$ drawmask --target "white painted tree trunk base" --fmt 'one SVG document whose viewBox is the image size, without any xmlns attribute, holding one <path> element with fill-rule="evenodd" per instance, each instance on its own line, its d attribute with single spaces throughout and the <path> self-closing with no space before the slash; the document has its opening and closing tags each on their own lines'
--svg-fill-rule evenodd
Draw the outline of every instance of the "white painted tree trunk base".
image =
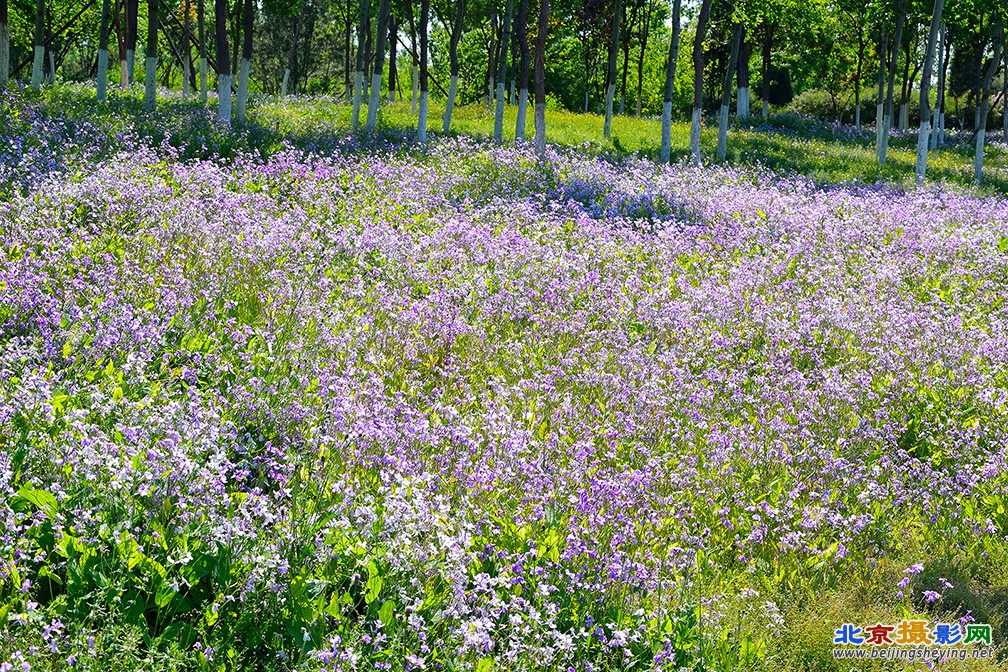
<svg viewBox="0 0 1008 672">
<path fill-rule="evenodd" d="M 189 95 L 189 85 L 191 78 L 191 64 L 187 53 L 183 59 L 183 75 L 182 88 L 181 90 L 183 99 L 187 99 Z"/>
<path fill-rule="evenodd" d="M 702 158 L 700 145 L 702 125 L 702 108 L 693 108 L 690 139 L 691 155 L 692 162 L 697 165 L 702 165 Z"/>
<path fill-rule="evenodd" d="M 30 83 L 31 88 L 38 90 L 41 84 L 43 76 L 43 69 L 45 54 L 44 46 L 37 44 L 34 48 L 32 73 Z"/>
<path fill-rule="evenodd" d="M 610 139 L 612 122 L 614 97 L 615 94 L 616 84 L 612 82 L 607 88 L 606 94 L 605 107 L 604 134 L 604 139 Z"/>
<path fill-rule="evenodd" d="M 884 115 L 879 146 L 878 161 L 880 166 L 885 166 L 887 159 L 887 154 L 889 135 L 889 131 L 892 121 L 889 115 Z"/>
<path fill-rule="evenodd" d="M 244 123 L 246 118 L 248 91 L 250 72 L 250 60 L 242 58 L 239 77 L 239 84 L 236 99 L 236 106 L 235 115 L 236 121 L 240 124 Z"/>
<path fill-rule="evenodd" d="M 158 57 L 145 57 L 145 88 L 144 105 L 146 109 L 151 110 L 155 109 L 156 105 L 156 82 Z"/>
<path fill-rule="evenodd" d="M 218 80 L 219 99 L 218 103 L 218 121 L 230 124 L 231 120 L 231 75 L 219 75 Z"/>
<path fill-rule="evenodd" d="M 133 50 L 127 49 L 126 53 L 127 69 L 127 74 L 128 84 L 131 85 L 135 83 L 135 53 Z"/>
<path fill-rule="evenodd" d="M 495 142 L 502 142 L 503 137 L 503 122 L 505 103 L 505 86 L 504 82 L 498 82 L 496 90 L 496 106 L 495 115 L 494 138 Z"/>
<path fill-rule="evenodd" d="M 860 132 L 861 129 L 861 108 L 859 104 L 855 106 L 855 129 Z"/>
<path fill-rule="evenodd" d="M 382 73 L 374 73 L 371 78 L 371 82 L 366 127 L 366 131 L 373 131 L 376 127 L 377 122 L 378 110 L 380 103 Z"/>
<path fill-rule="evenodd" d="M 541 159 L 545 157 L 546 134 L 545 111 L 545 105 L 536 105 L 534 109 L 535 144 L 537 153 Z"/>
<path fill-rule="evenodd" d="M 722 104 L 720 111 L 719 126 L 718 143 L 716 156 L 718 162 L 723 162 L 726 157 L 726 148 L 729 110 L 729 106 Z"/>
<path fill-rule="evenodd" d="M 51 47 L 48 53 L 49 57 L 49 72 L 48 79 L 50 84 L 55 83 L 55 72 L 56 68 L 55 63 L 55 57 L 54 52 Z"/>
<path fill-rule="evenodd" d="M 918 136 L 917 151 L 915 169 L 915 176 L 918 184 L 923 184 L 926 179 L 926 167 L 928 148 L 931 134 L 930 123 L 926 117 L 921 122 Z"/>
<path fill-rule="evenodd" d="M 974 181 L 978 186 L 982 183 L 983 173 L 983 158 L 985 139 L 985 128 L 981 127 L 977 130 L 974 168 Z"/>
<path fill-rule="evenodd" d="M 526 120 L 528 97 L 528 89 L 524 88 L 519 90 L 518 95 L 518 106 L 516 122 L 516 134 L 515 132 L 516 141 L 524 141 L 526 138 Z"/>
<path fill-rule="evenodd" d="M 418 118 L 417 139 L 419 143 L 426 145 L 427 141 L 428 98 L 428 93 L 424 91 L 420 93 L 419 109 L 418 114 Z"/>
<path fill-rule="evenodd" d="M 882 131 L 884 120 L 884 104 L 877 104 L 876 123 L 876 156 L 878 157 L 881 150 L 881 145 Z"/>
<path fill-rule="evenodd" d="M 769 110 L 768 101 L 764 100 L 762 103 L 762 118 L 764 119 L 768 118 Z"/>
<path fill-rule="evenodd" d="M 106 96 L 108 61 L 108 51 L 99 49 L 98 56 L 96 82 L 96 99 L 99 101 L 104 101 Z"/>
<path fill-rule="evenodd" d="M 290 68 L 285 68 L 284 73 L 281 84 L 280 97 L 282 99 L 287 97 L 287 91 L 290 74 Z"/>
<path fill-rule="evenodd" d="M 119 87 L 122 89 L 126 89 L 129 87 L 129 83 L 127 65 L 125 58 L 121 58 L 119 63 L 120 65 L 120 72 Z"/>
<path fill-rule="evenodd" d="M 660 157 L 660 163 L 665 164 L 670 163 L 671 118 L 672 114 L 672 101 L 664 102 L 662 114 L 662 131 Z"/>
<path fill-rule="evenodd" d="M 908 105 L 904 103 L 905 104 L 901 104 L 900 110 L 899 125 L 899 130 L 902 132 L 906 131 L 908 127 Z"/>
<path fill-rule="evenodd" d="M 750 112 L 750 104 L 749 87 L 743 87 L 738 89 L 737 96 L 737 116 L 741 119 L 748 119 Z"/>
<path fill-rule="evenodd" d="M 442 127 L 442 133 L 446 134 L 450 131 L 452 115 L 458 88 L 458 75 L 452 75 L 450 81 L 449 90 Z"/>
<path fill-rule="evenodd" d="M 362 101 L 363 71 L 357 70 L 354 75 L 354 82 L 352 110 L 352 117 L 351 121 L 352 131 L 356 132 L 359 127 L 360 110 Z"/>
</svg>

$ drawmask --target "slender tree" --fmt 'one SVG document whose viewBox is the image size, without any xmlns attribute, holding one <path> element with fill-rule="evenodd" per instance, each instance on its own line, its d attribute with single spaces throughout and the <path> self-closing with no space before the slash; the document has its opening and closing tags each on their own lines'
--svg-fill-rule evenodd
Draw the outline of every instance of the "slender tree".
<svg viewBox="0 0 1008 672">
<path fill-rule="evenodd" d="M 253 48 L 253 25 L 254 21 L 253 0 L 244 0 L 243 4 L 242 55 L 236 101 L 235 118 L 238 123 L 243 124 L 246 118 L 247 101 L 248 93 L 251 60 Z"/>
<path fill-rule="evenodd" d="M 31 79 L 31 87 L 37 91 L 42 83 L 45 54 L 46 49 L 45 44 L 45 0 L 36 0 L 36 8 L 34 28 L 34 46 L 33 63 Z"/>
<path fill-rule="evenodd" d="M 231 71 L 228 53 L 227 32 L 227 18 L 228 10 L 226 0 L 215 0 L 215 44 L 216 68 L 218 76 L 219 103 L 218 108 L 218 120 L 227 123 L 231 122 Z"/>
<path fill-rule="evenodd" d="M 703 87 L 704 59 L 703 40 L 710 14 L 711 0 L 702 0 L 700 11 L 697 19 L 693 50 L 694 76 L 694 95 L 690 141 L 691 153 L 691 159 L 695 164 L 700 165 L 702 161 L 700 147 L 703 107 Z"/>
<path fill-rule="evenodd" d="M 527 113 L 530 60 L 530 54 L 528 40 L 528 0 L 520 0 L 518 13 L 516 18 L 515 35 L 519 48 L 519 63 L 517 76 L 518 96 L 518 105 L 515 136 L 516 140 L 524 140 L 526 133 L 526 113 Z"/>
<path fill-rule="evenodd" d="M 737 71 L 737 109 L 736 113 L 739 119 L 746 119 L 749 117 L 750 91 L 749 87 L 750 81 L 750 63 L 751 47 L 748 38 L 746 27 L 743 25 L 739 49 Z"/>
<path fill-rule="evenodd" d="M 461 38 L 466 4 L 464 0 L 456 0 L 456 13 L 451 33 L 449 47 L 450 69 L 451 75 L 442 128 L 443 133 L 448 133 L 451 126 L 451 119 L 457 94 L 460 68 L 458 53 L 458 46 Z"/>
<path fill-rule="evenodd" d="M 642 104 L 644 64 L 650 32 L 650 26 L 654 12 L 655 6 L 654 0 L 646 0 L 645 11 L 645 16 L 641 27 L 639 48 L 637 66 L 637 86 L 635 116 L 640 117 L 643 109 Z"/>
<path fill-rule="evenodd" d="M 902 43 L 902 39 L 907 11 L 906 0 L 897 0 L 897 7 L 896 28 L 889 61 L 888 81 L 882 127 L 878 149 L 878 163 L 880 167 L 886 165 L 889 135 L 893 119 L 894 105 L 894 88 L 899 48 Z"/>
<path fill-rule="evenodd" d="M 294 30 L 287 58 L 287 62 L 281 84 L 281 98 L 287 97 L 288 87 L 296 67 L 297 59 L 297 47 L 302 24 L 307 3 L 303 0 L 299 3 L 299 8 L 295 23 Z M 355 73 L 353 100 L 355 105 L 354 124 L 355 129 L 357 124 L 356 120 L 359 115 L 361 77 Z M 359 65 L 364 53 L 358 48 L 357 59 Z M 359 66 L 358 73 L 363 70 Z"/>
<path fill-rule="evenodd" d="M 503 133 L 503 123 L 505 100 L 505 83 L 507 68 L 507 59 L 513 15 L 513 0 L 506 0 L 506 5 L 498 66 L 496 86 L 496 107 L 494 133 L 494 139 L 497 143 L 502 141 Z"/>
<path fill-rule="evenodd" d="M 207 56 L 205 36 L 205 9 L 204 0 L 198 0 L 197 7 L 198 41 L 199 56 L 200 96 L 201 104 L 206 105 L 208 97 L 208 77 Z"/>
<path fill-rule="evenodd" d="M 771 63 L 773 38 L 775 33 L 776 23 L 765 17 L 763 21 L 764 36 L 762 59 L 762 112 L 761 116 L 766 119 L 769 113 L 770 78 L 770 67 Z"/>
<path fill-rule="evenodd" d="M 991 85 L 995 74 L 1000 66 L 1001 54 L 1004 39 L 1003 28 L 1003 22 L 998 18 L 994 38 L 994 53 L 986 72 L 983 76 L 981 94 L 979 103 L 980 113 L 976 133 L 976 143 L 974 167 L 974 179 L 977 185 L 981 184 L 983 175 L 983 158 L 986 128 L 989 110 Z"/>
<path fill-rule="evenodd" d="M 662 120 L 662 132 L 660 156 L 660 161 L 667 164 L 670 160 L 671 120 L 674 90 L 674 83 L 679 49 L 681 9 L 681 0 L 674 0 L 672 11 L 672 32 L 666 66 Z"/>
<path fill-rule="evenodd" d="M 191 81 L 191 38 L 190 23 L 191 0 L 183 0 L 183 31 L 182 48 L 183 82 L 182 89 L 183 97 L 188 97 L 189 86 Z"/>
<path fill-rule="evenodd" d="M 370 93 L 366 126 L 366 130 L 371 131 L 375 129 L 380 101 L 381 87 L 384 65 L 384 59 L 390 10 L 390 0 L 380 0 L 377 31 L 371 80 Z"/>
<path fill-rule="evenodd" d="M 930 134 L 930 102 L 931 74 L 933 69 L 935 53 L 944 4 L 944 0 L 934 0 L 934 5 L 927 46 L 921 79 L 920 94 L 920 126 L 918 138 L 916 164 L 916 179 L 920 184 L 925 180 L 928 145 Z"/>
<path fill-rule="evenodd" d="M 10 52 L 10 36 L 8 20 L 8 0 L 0 0 L 0 88 L 5 87 L 9 76 L 10 64 L 9 66 Z"/>
<path fill-rule="evenodd" d="M 427 143 L 428 91 L 428 35 L 430 8 L 430 0 L 421 0 L 420 35 L 420 80 L 419 84 L 420 92 L 417 138 L 422 145 Z"/>
<path fill-rule="evenodd" d="M 354 132 L 358 131 L 361 103 L 364 71 L 366 62 L 366 36 L 370 9 L 369 0 L 361 0 L 360 7 L 360 16 L 357 33 L 357 43 L 356 66 L 354 77 L 354 86 L 352 108 L 352 128 Z M 296 40 L 291 49 L 292 58 L 288 67 L 289 72 L 293 66 L 293 56 L 296 45 Z M 301 0 L 303 8 L 305 0 Z"/>
<path fill-rule="evenodd" d="M 876 134 L 876 152 L 877 156 L 880 151 L 882 139 L 882 132 L 884 121 L 884 96 L 889 47 L 888 42 L 888 22 L 884 16 L 881 20 L 879 50 L 879 66 L 877 87 Z"/>
<path fill-rule="evenodd" d="M 397 61 L 396 57 L 398 38 L 398 21 L 396 15 L 391 15 L 389 22 L 389 53 L 388 76 L 388 102 L 395 102 L 396 98 L 396 88 L 398 83 L 397 74 Z"/>
<path fill-rule="evenodd" d="M 945 47 L 946 39 L 946 24 L 942 22 L 939 29 L 939 38 L 937 47 L 942 49 L 945 57 L 940 59 L 939 65 L 938 82 L 936 96 L 935 105 L 932 111 L 932 120 L 929 144 L 931 150 L 937 149 L 939 142 L 939 134 L 941 126 L 942 109 L 944 104 L 944 98 L 946 82 L 946 76 L 948 60 L 948 51 Z"/>
<path fill-rule="evenodd" d="M 145 57 L 145 88 L 144 105 L 147 110 L 152 111 L 156 104 L 156 80 L 158 59 L 157 50 L 159 24 L 158 7 L 158 0 L 147 0 L 148 12 L 147 35 Z"/>
<path fill-rule="evenodd" d="M 1008 145 L 1008 48 L 1003 48 L 1004 56 L 1004 68 L 1002 94 L 1002 114 L 1003 136 L 1003 141 Z"/>
<path fill-rule="evenodd" d="M 127 27 L 126 32 L 127 38 L 126 59 L 128 84 L 131 85 L 135 82 L 135 55 L 138 38 L 139 4 L 139 0 L 125 0 L 126 4 L 126 13 Z"/>
<path fill-rule="evenodd" d="M 622 19 L 622 0 L 614 0 L 611 34 L 608 57 L 607 84 L 605 106 L 604 137 L 608 140 L 611 136 L 611 129 L 614 98 L 616 86 L 617 70 L 617 57 L 620 44 L 620 26 Z M 709 7 L 709 0 L 705 1 Z"/>
<path fill-rule="evenodd" d="M 540 11 L 536 40 L 534 73 L 535 103 L 534 114 L 535 142 L 537 154 L 541 159 L 545 157 L 546 129 L 545 114 L 546 101 L 545 96 L 544 69 L 546 43 L 549 19 L 549 0 L 540 0 Z"/>
<path fill-rule="evenodd" d="M 108 61 L 108 51 L 109 29 L 111 18 L 110 0 L 102 0 L 102 7 L 99 40 L 99 47 L 97 61 L 96 94 L 96 99 L 103 102 L 106 98 L 107 77 Z"/>
<path fill-rule="evenodd" d="M 729 110 L 732 94 L 732 82 L 734 78 L 742 28 L 741 23 L 735 22 L 733 29 L 729 63 L 726 72 L 724 85 L 721 100 L 717 154 L 717 161 L 721 162 L 725 160 L 726 154 L 727 134 Z"/>
</svg>

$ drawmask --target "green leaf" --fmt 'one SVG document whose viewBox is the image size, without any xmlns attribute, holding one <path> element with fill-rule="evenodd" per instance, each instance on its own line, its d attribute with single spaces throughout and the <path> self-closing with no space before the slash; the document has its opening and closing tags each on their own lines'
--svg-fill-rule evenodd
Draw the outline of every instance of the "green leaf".
<svg viewBox="0 0 1008 672">
<path fill-rule="evenodd" d="M 32 504 L 45 513 L 50 520 L 55 520 L 58 509 L 58 503 L 54 496 L 44 491 L 35 489 L 30 489 L 23 486 L 18 490 L 18 495 Z"/>
<path fill-rule="evenodd" d="M 389 626 L 394 617 L 394 602 L 391 600 L 386 600 L 382 605 L 379 614 L 379 618 L 384 625 Z"/>
<path fill-rule="evenodd" d="M 477 665 L 476 672 L 489 672 L 493 669 L 494 665 L 494 659 L 487 657 L 482 659 L 481 659 Z"/>
<path fill-rule="evenodd" d="M 377 599 L 383 587 L 383 580 L 379 575 L 375 574 L 369 578 L 366 584 L 365 602 L 369 605 Z"/>
<path fill-rule="evenodd" d="M 172 586 L 166 582 L 162 582 L 158 587 L 155 594 L 155 604 L 160 608 L 165 608 L 170 604 L 176 593 Z"/>
</svg>

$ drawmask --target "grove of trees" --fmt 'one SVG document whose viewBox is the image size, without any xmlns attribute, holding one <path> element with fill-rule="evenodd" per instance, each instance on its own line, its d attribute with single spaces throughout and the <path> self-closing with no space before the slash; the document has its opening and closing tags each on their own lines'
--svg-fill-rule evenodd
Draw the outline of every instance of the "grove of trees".
<svg viewBox="0 0 1008 672">
<path fill-rule="evenodd" d="M 525 138 L 529 103 L 534 107 L 536 129 L 544 107 L 603 113 L 605 137 L 610 135 L 614 115 L 660 115 L 663 122 L 662 159 L 669 157 L 669 128 L 672 118 L 692 119 L 691 154 L 700 162 L 699 134 L 705 116 L 717 116 L 719 132 L 717 157 L 723 159 L 729 114 L 749 118 L 752 101 L 763 117 L 782 107 L 861 128 L 874 105 L 877 161 L 885 165 L 891 132 L 918 134 L 918 178 L 925 177 L 927 152 L 944 143 L 947 128 L 961 129 L 976 143 L 976 177 L 980 180 L 985 136 L 996 128 L 1008 135 L 1008 49 L 1004 49 L 1008 4 L 999 0 L 629 0 L 433 0 L 214 0 L 212 8 L 197 0 L 0 0 L 0 84 L 13 77 L 37 88 L 50 81 L 97 80 L 96 96 L 103 100 L 110 85 L 125 87 L 142 78 L 145 105 L 155 107 L 157 86 L 179 88 L 206 101 L 209 69 L 216 73 L 219 118 L 243 122 L 249 95 L 330 95 L 352 101 L 355 125 L 374 128 L 382 98 L 410 100 L 419 119 L 418 136 L 424 141 L 429 95 L 446 101 L 441 130 L 450 130 L 453 111 L 460 105 L 485 104 L 495 112 L 494 138 L 501 139 L 505 104 L 518 106 L 516 137 Z M 136 47 L 141 38 L 145 57 L 137 64 Z"/>
</svg>

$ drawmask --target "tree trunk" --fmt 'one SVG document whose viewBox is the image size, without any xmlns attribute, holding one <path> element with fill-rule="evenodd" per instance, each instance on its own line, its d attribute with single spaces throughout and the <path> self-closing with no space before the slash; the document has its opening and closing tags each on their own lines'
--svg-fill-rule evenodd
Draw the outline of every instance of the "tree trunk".
<svg viewBox="0 0 1008 672">
<path fill-rule="evenodd" d="M 388 79 L 388 102 L 395 102 L 397 81 L 396 59 L 398 38 L 398 21 L 394 15 L 390 17 L 389 26 L 389 56 Z"/>
<path fill-rule="evenodd" d="M 774 29 L 774 23 L 768 23 L 764 18 L 764 38 L 762 60 L 762 118 L 766 119 L 768 116 L 770 84 L 770 70 L 772 51 L 772 44 Z"/>
<path fill-rule="evenodd" d="M 528 0 L 520 0 L 519 9 L 516 20 L 516 38 L 519 48 L 519 63 L 517 76 L 518 94 L 518 105 L 515 136 L 516 141 L 524 141 L 526 136 L 526 118 L 528 98 L 529 71 L 530 67 L 530 53 L 528 41 Z"/>
<path fill-rule="evenodd" d="M 406 2 L 407 13 L 410 25 L 412 50 L 411 55 L 412 62 L 411 75 L 412 82 L 411 101 L 411 109 L 414 114 L 418 113 L 419 81 L 419 77 L 418 48 L 415 24 L 412 7 L 412 2 Z"/>
<path fill-rule="evenodd" d="M 127 6 L 127 34 L 128 36 L 126 53 L 128 84 L 131 85 L 135 84 L 135 57 L 138 38 L 139 12 L 139 0 L 126 0 Z"/>
<path fill-rule="evenodd" d="M 198 0 L 197 10 L 198 34 L 199 46 L 198 44 L 200 62 L 199 66 L 200 88 L 200 100 L 202 105 L 206 105 L 208 97 L 208 73 L 207 54 L 205 36 L 205 5 L 204 0 Z"/>
<path fill-rule="evenodd" d="M 662 120 L 662 132 L 660 156 L 661 163 L 669 163 L 670 157 L 671 118 L 674 90 L 674 84 L 678 54 L 681 28 L 680 24 L 681 6 L 681 0 L 674 0 L 672 11 L 672 32 L 666 67 Z"/>
<path fill-rule="evenodd" d="M 235 119 L 240 124 L 245 124 L 251 60 L 253 48 L 253 25 L 254 21 L 253 6 L 253 0 L 244 0 L 243 6 L 242 51 L 238 91 L 237 89 Z"/>
<path fill-rule="evenodd" d="M 625 109 L 627 82 L 629 58 L 630 36 L 630 26 L 628 26 L 626 32 L 622 35 L 623 55 L 623 66 L 622 70 L 620 94 L 619 112 L 620 116 L 625 114 Z"/>
<path fill-rule="evenodd" d="M 366 125 L 366 131 L 373 131 L 376 127 L 380 98 L 382 78 L 384 67 L 384 59 L 390 9 L 390 0 L 380 0 L 377 33 L 377 37 L 375 42 L 374 63 L 372 70 L 370 95 Z"/>
<path fill-rule="evenodd" d="M 9 64 L 10 56 L 10 39 L 8 9 L 8 0 L 0 0 L 0 88 L 4 88 L 8 82 L 10 66 Z"/>
<path fill-rule="evenodd" d="M 449 49 L 451 79 L 448 94 L 442 128 L 442 132 L 447 134 L 451 126 L 451 119 L 457 93 L 459 73 L 458 45 L 461 37 L 465 11 L 465 0 L 457 0 L 455 20 L 452 27 Z"/>
<path fill-rule="evenodd" d="M 417 139 L 422 145 L 427 143 L 428 92 L 428 82 L 429 78 L 428 65 L 428 41 L 430 6 L 430 0 L 421 0 L 420 33 L 419 82 L 420 94 L 417 135 Z"/>
<path fill-rule="evenodd" d="M 940 63 L 938 87 L 935 107 L 932 115 L 933 121 L 931 135 L 931 149 L 934 150 L 938 148 L 943 140 L 941 134 L 943 123 L 947 70 L 950 54 L 950 49 L 946 42 L 947 28 L 943 22 L 940 28 L 939 44 L 942 48 L 944 55 Z"/>
<path fill-rule="evenodd" d="M 145 87 L 144 106 L 149 111 L 153 111 L 156 105 L 156 78 L 158 58 L 157 51 L 157 36 L 159 27 L 158 4 L 157 0 L 147 0 L 148 6 L 147 38 L 145 56 Z"/>
<path fill-rule="evenodd" d="M 351 40 L 353 24 L 352 4 L 351 0 L 346 0 L 345 12 L 344 39 L 344 97 L 347 102 L 352 101 L 352 92 L 351 45 Z"/>
<path fill-rule="evenodd" d="M 281 84 L 281 98 L 287 97 L 290 80 L 296 68 L 297 50 L 298 41 L 306 6 L 305 0 L 302 0 L 295 22 L 293 36 L 288 54 L 287 63 Z M 355 75 L 354 101 L 355 109 L 354 119 L 359 118 L 360 92 L 360 84 L 361 78 Z M 358 49 L 357 60 L 359 64 L 364 54 Z M 354 126 L 356 129 L 356 122 Z"/>
<path fill-rule="evenodd" d="M 859 21 L 858 28 L 858 47 L 855 82 L 855 127 L 857 131 L 861 131 L 861 81 L 863 70 L 864 54 L 866 43 L 864 32 L 864 26 Z"/>
<path fill-rule="evenodd" d="M 910 80 L 911 43 L 908 38 L 904 52 L 905 59 L 904 66 L 903 80 L 901 88 L 901 93 L 898 126 L 899 131 L 904 132 L 907 127 L 908 117 L 907 112 L 909 96 Z"/>
<path fill-rule="evenodd" d="M 743 25 L 739 48 L 737 72 L 737 83 L 738 87 L 737 96 L 737 115 L 739 119 L 747 119 L 749 116 L 750 91 L 749 86 L 750 75 L 749 70 L 749 65 L 751 49 L 747 33 L 747 29 Z"/>
<path fill-rule="evenodd" d="M 354 78 L 354 86 L 351 123 L 353 133 L 359 129 L 359 122 L 364 71 L 365 65 L 365 49 L 368 17 L 370 11 L 369 0 L 361 0 L 360 9 L 360 17 L 357 34 L 357 45 L 356 66 Z M 295 46 L 292 45 L 292 52 L 290 61 L 293 62 Z M 304 5 L 305 0 L 302 0 L 302 12 Z M 288 71 L 294 66 L 289 65 Z"/>
<path fill-rule="evenodd" d="M 30 83 L 31 87 L 36 90 L 40 88 L 43 76 L 44 61 L 45 53 L 45 0 L 36 0 L 36 11 L 34 29 L 34 40 L 33 44 L 34 48 L 32 73 Z"/>
<path fill-rule="evenodd" d="M 926 175 L 926 165 L 928 146 L 930 135 L 930 101 L 931 73 L 933 68 L 935 51 L 943 9 L 944 0 L 934 0 L 934 5 L 927 46 L 921 79 L 920 94 L 920 125 L 917 148 L 916 169 L 916 179 L 918 183 L 923 183 Z"/>
<path fill-rule="evenodd" d="M 503 122 L 505 102 L 505 83 L 507 64 L 507 60 L 513 16 L 513 0 L 506 0 L 505 13 L 501 43 L 500 55 L 498 61 L 495 121 L 494 130 L 494 139 L 497 143 L 503 140 Z"/>
<path fill-rule="evenodd" d="M 1003 141 L 1008 145 L 1008 49 L 1004 49 L 1005 70 L 1003 76 L 1004 82 L 1002 92 L 1002 114 L 1003 136 Z"/>
<path fill-rule="evenodd" d="M 895 74 L 896 76 L 898 51 L 902 41 L 902 37 L 906 16 L 906 0 L 899 0 L 897 13 L 896 30 L 892 46 L 889 67 L 887 91 L 879 149 L 878 164 L 883 167 L 886 163 L 889 136 L 893 118 Z"/>
<path fill-rule="evenodd" d="M 183 49 L 182 53 L 183 61 L 183 82 L 182 89 L 183 97 L 188 97 L 189 86 L 191 79 L 191 48 L 190 25 L 190 0 L 183 0 L 183 11 L 184 15 L 183 22 Z"/>
<path fill-rule="evenodd" d="M 884 122 L 884 102 L 885 80 L 888 64 L 888 54 L 889 50 L 888 41 L 888 24 L 885 18 L 882 16 L 879 49 L 879 66 L 877 91 L 876 130 L 876 155 L 879 156 L 881 151 L 882 134 L 882 130 Z"/>
<path fill-rule="evenodd" d="M 690 141 L 692 163 L 698 165 L 702 164 L 702 157 L 700 147 L 702 125 L 704 57 L 703 41 L 710 14 L 711 0 L 703 0 L 697 20 L 693 49 L 694 79 L 694 95 Z"/>
<path fill-rule="evenodd" d="M 617 72 L 617 58 L 620 41 L 620 26 L 622 19 L 622 0 L 614 0 L 614 4 L 611 34 L 611 39 L 608 57 L 607 84 L 605 105 L 604 138 L 608 140 L 611 136 L 611 129 L 614 97 L 615 93 Z"/>
<path fill-rule="evenodd" d="M 488 45 L 488 65 L 486 79 L 487 84 L 486 103 L 489 108 L 493 106 L 495 91 L 495 83 L 494 81 L 496 69 L 495 57 L 496 43 L 496 5 L 494 1 L 490 2 L 490 39 Z"/>
<path fill-rule="evenodd" d="M 726 157 L 727 129 L 732 90 L 732 82 L 734 78 L 742 28 L 741 24 L 736 23 L 733 28 L 732 40 L 729 63 L 726 72 L 721 101 L 717 153 L 717 162 L 723 162 Z"/>
<path fill-rule="evenodd" d="M 990 96 L 990 91 L 993 78 L 999 67 L 1001 58 L 1001 51 L 1003 44 L 1003 25 L 999 19 L 994 39 L 994 53 L 988 68 L 982 79 L 982 87 L 979 105 L 979 120 L 976 133 L 976 144 L 974 168 L 974 180 L 977 185 L 982 184 L 983 170 L 983 156 L 985 140 L 985 132 L 989 110 Z"/>
<path fill-rule="evenodd" d="M 545 100 L 544 67 L 545 51 L 549 14 L 549 0 L 540 0 L 540 12 L 537 30 L 534 71 L 535 91 L 535 100 L 534 119 L 536 151 L 541 160 L 545 157 L 546 126 L 545 117 Z"/>
<path fill-rule="evenodd" d="M 226 23 L 228 11 L 227 0 L 215 0 L 215 28 L 216 66 L 218 77 L 219 102 L 218 109 L 218 120 L 230 124 L 231 118 L 231 73 L 227 37 L 227 27 Z"/>
<path fill-rule="evenodd" d="M 96 97 L 98 101 L 104 101 L 106 98 L 108 53 L 109 27 L 111 16 L 110 0 L 102 0 L 102 7 L 99 42 L 98 58 L 96 82 Z"/>
</svg>

